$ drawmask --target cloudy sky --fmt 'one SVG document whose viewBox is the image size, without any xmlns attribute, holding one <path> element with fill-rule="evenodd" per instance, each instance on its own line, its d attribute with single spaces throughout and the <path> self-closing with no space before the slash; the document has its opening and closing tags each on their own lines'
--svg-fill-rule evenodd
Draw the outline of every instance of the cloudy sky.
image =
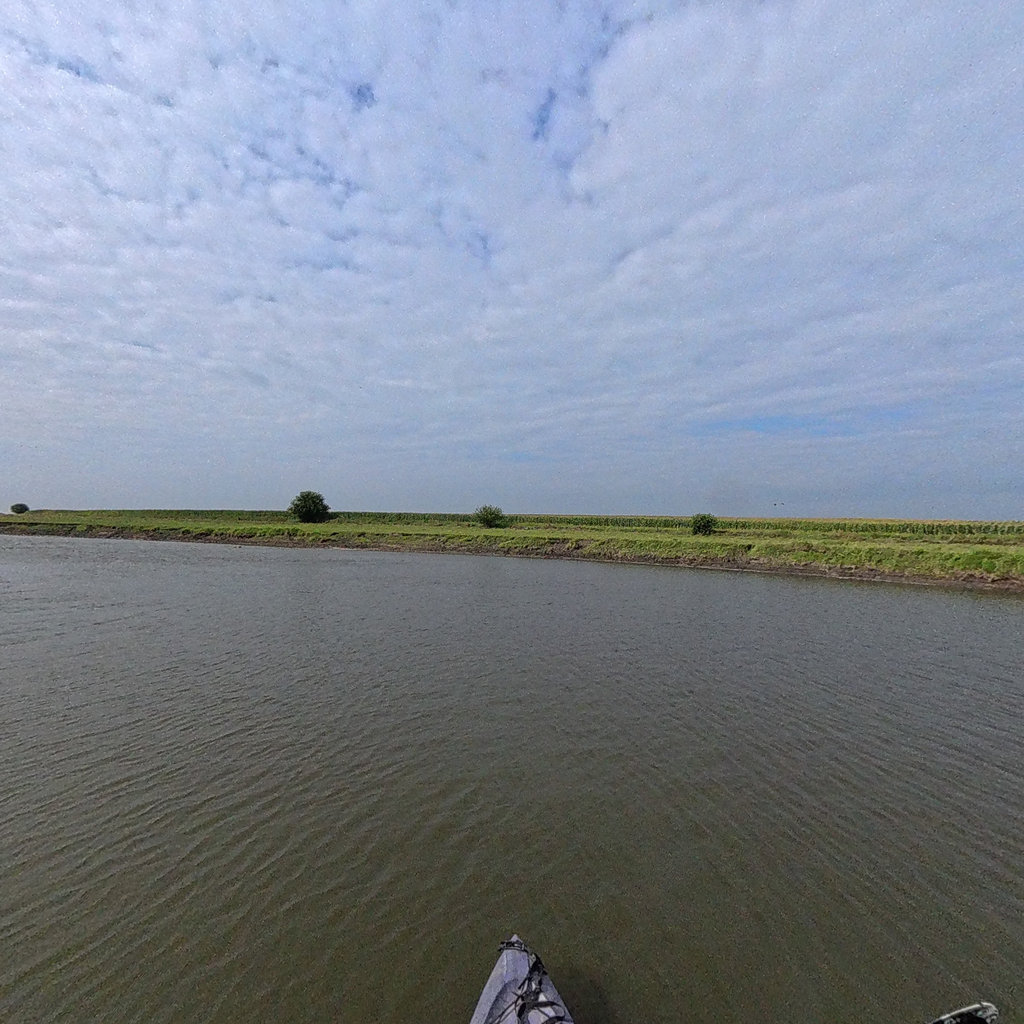
<svg viewBox="0 0 1024 1024">
<path fill-rule="evenodd" d="M 492 502 L 512 511 L 1024 518 L 1024 3 L 1000 0 L 967 5 L 949 0 L 475 0 L 6 0 L 0 13 L 0 501 L 37 507 L 284 507 L 300 488 L 320 489 L 334 508 L 459 511 Z"/>
</svg>

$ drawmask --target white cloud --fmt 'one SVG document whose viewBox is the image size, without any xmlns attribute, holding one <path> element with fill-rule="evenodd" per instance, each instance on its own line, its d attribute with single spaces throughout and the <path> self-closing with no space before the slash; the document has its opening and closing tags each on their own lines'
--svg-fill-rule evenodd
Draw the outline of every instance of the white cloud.
<svg viewBox="0 0 1024 1024">
<path fill-rule="evenodd" d="M 965 16 L 954 3 L 905 0 L 838 9 L 810 0 L 645 4 L 560 3 L 440 4 L 359 3 L 343 6 L 16 4 L 0 18 L 0 198 L 9 240 L 0 256 L 0 426 L 9 486 L 34 505 L 282 505 L 298 486 L 317 486 L 338 506 L 469 508 L 485 499 L 522 509 L 685 511 L 718 497 L 736 512 L 768 511 L 788 488 L 787 512 L 1019 516 L 1011 475 L 1023 447 L 1021 112 L 1017 98 L 1024 13 L 1002 4 Z"/>
</svg>

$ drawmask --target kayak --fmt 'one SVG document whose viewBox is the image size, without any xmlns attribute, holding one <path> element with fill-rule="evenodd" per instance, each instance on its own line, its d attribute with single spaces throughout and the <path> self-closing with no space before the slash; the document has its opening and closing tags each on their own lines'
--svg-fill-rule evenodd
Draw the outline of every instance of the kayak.
<svg viewBox="0 0 1024 1024">
<path fill-rule="evenodd" d="M 516 934 L 500 944 L 498 959 L 485 985 L 469 1024 L 573 1024 L 573 1019 L 565 1007 L 540 958 L 530 950 Z M 980 1002 L 950 1012 L 935 1019 L 929 1024 L 998 1024 L 998 1010 L 992 1003 Z"/>
<path fill-rule="evenodd" d="M 470 1024 L 573 1024 L 572 1018 L 562 1001 L 539 957 L 530 950 L 516 934 L 501 944 L 498 959 L 485 985 Z"/>
<path fill-rule="evenodd" d="M 998 1010 L 992 1003 L 980 1002 L 948 1013 L 934 1020 L 930 1024 L 995 1024 L 998 1020 Z"/>
</svg>

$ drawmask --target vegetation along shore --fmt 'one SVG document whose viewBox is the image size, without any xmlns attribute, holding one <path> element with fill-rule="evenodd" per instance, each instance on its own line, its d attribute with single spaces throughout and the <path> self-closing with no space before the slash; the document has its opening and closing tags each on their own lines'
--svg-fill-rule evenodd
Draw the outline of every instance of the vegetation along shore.
<svg viewBox="0 0 1024 1024">
<path fill-rule="evenodd" d="M 1024 522 L 718 518 L 711 533 L 694 533 L 694 517 L 550 515 L 502 515 L 499 526 L 483 526 L 475 514 L 331 512 L 325 522 L 303 522 L 286 511 L 185 510 L 42 510 L 0 515 L 0 533 L 299 546 L 330 546 L 392 551 L 451 552 L 549 558 L 567 558 L 885 580 L 1024 592 Z"/>
</svg>

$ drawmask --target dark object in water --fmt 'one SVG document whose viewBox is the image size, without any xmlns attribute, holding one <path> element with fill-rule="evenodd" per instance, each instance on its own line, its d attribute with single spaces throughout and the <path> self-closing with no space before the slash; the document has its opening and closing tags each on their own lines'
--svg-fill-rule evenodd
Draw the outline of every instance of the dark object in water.
<svg viewBox="0 0 1024 1024">
<path fill-rule="evenodd" d="M 997 1024 L 998 1018 L 998 1010 L 992 1003 L 980 1002 L 948 1013 L 934 1020 L 930 1024 Z"/>
<path fill-rule="evenodd" d="M 485 985 L 470 1024 L 573 1024 L 572 1018 L 562 1001 L 539 957 L 530 951 L 518 936 L 514 935 L 501 944 L 498 960 Z"/>
</svg>

